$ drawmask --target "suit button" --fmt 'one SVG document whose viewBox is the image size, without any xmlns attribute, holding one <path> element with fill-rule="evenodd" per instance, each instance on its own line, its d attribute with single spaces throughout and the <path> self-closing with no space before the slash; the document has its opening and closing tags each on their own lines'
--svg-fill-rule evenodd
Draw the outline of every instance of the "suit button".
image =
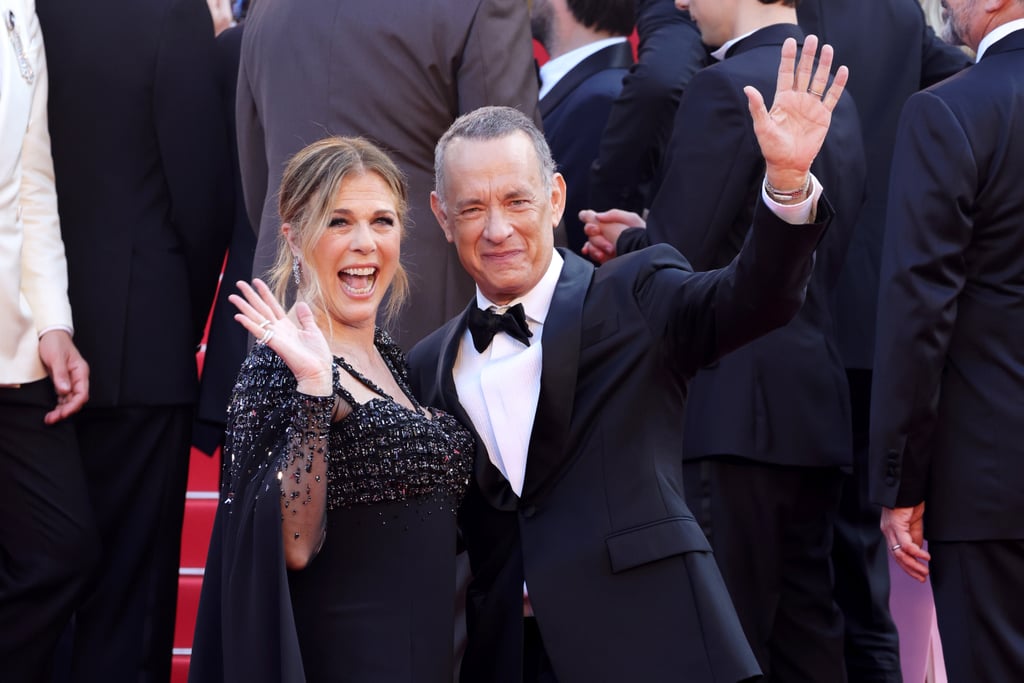
<svg viewBox="0 0 1024 683">
<path fill-rule="evenodd" d="M 527 518 L 531 518 L 535 516 L 537 509 L 535 505 L 528 505 L 522 508 L 522 514 Z"/>
</svg>

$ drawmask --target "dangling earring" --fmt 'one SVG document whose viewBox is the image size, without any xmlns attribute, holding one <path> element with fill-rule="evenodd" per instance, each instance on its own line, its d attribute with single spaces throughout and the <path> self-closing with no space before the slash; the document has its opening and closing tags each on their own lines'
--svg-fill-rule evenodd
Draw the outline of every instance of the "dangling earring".
<svg viewBox="0 0 1024 683">
<path fill-rule="evenodd" d="M 297 256 L 293 261 L 292 273 L 294 281 L 297 287 L 301 285 L 301 269 L 300 262 Z"/>
</svg>

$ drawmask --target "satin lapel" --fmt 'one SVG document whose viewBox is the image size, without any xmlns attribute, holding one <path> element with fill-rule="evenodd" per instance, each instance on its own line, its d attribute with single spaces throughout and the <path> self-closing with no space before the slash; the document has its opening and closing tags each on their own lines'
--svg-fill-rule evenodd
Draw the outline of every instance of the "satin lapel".
<svg viewBox="0 0 1024 683">
<path fill-rule="evenodd" d="M 572 415 L 579 362 L 583 305 L 594 271 L 593 265 L 572 253 L 559 249 L 565 261 L 544 325 L 542 340 L 543 350 L 541 385 L 537 410 L 532 430 L 523 493 L 523 499 L 536 501 L 553 481 L 552 477 L 567 458 L 566 447 Z"/>
<path fill-rule="evenodd" d="M 476 306 L 474 299 L 465 310 L 462 316 L 452 325 L 442 342 L 441 357 L 435 380 L 441 389 L 444 402 L 452 415 L 469 428 L 473 435 L 476 446 L 476 454 L 474 458 L 475 479 L 482 494 L 491 505 L 500 510 L 515 510 L 518 504 L 518 500 L 505 478 L 490 461 L 484 444 L 458 398 L 452 370 L 456 360 L 460 344 L 466 329 L 469 306 Z"/>
<path fill-rule="evenodd" d="M 543 118 L 583 82 L 592 76 L 604 70 L 616 68 L 628 69 L 633 63 L 632 49 L 628 42 L 611 45 L 602 49 L 586 58 L 562 77 L 558 82 L 539 102 L 539 108 Z"/>
</svg>

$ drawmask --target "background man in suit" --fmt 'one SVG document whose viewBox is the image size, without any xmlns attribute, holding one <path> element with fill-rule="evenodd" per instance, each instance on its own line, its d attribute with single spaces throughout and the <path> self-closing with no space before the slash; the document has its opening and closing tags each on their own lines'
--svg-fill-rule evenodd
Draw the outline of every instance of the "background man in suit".
<svg viewBox="0 0 1024 683">
<path fill-rule="evenodd" d="M 53 652 L 61 632 L 81 598 L 97 562 L 98 549 L 75 434 L 67 418 L 85 405 L 89 390 L 89 368 L 72 341 L 72 316 L 68 297 L 65 253 L 61 239 L 47 120 L 48 71 L 33 0 L 0 0 L 0 118 L 3 134 L 0 140 L 0 341 L 0 518 L 0 677 L 4 681 L 49 681 Z"/>
<path fill-rule="evenodd" d="M 427 203 L 432 184 L 432 146 L 459 114 L 489 103 L 515 106 L 532 115 L 536 113 L 537 81 L 530 40 L 527 8 L 523 0 L 443 0 L 434 2 L 354 0 L 309 0 L 258 0 L 246 18 L 239 80 L 237 120 L 242 178 L 250 222 L 260 231 L 252 275 L 263 277 L 273 262 L 281 222 L 276 213 L 277 191 L 286 160 L 300 148 L 327 135 L 364 136 L 385 147 L 408 177 L 410 205 L 402 257 L 411 278 L 411 300 L 392 331 L 402 347 L 410 346 L 457 312 L 472 292 L 472 283 L 459 267 L 455 254 L 434 228 Z"/>
<path fill-rule="evenodd" d="M 1020 181 L 1024 166 L 1024 0 L 947 0 L 949 33 L 978 52 L 978 64 L 909 98 L 901 116 L 893 160 L 882 268 L 871 419 L 871 495 L 882 506 L 882 528 L 896 560 L 911 575 L 922 580 L 930 571 L 947 671 L 953 681 L 1007 681 L 1019 679 L 1024 667 L 1024 614 L 1012 598 L 1024 584 L 1024 428 L 1024 347 L 1019 340 L 1024 321 L 1024 194 Z M 927 532 L 931 559 L 920 546 Z"/>
<path fill-rule="evenodd" d="M 866 196 L 834 292 L 836 335 L 850 390 L 853 443 L 853 471 L 845 480 L 833 542 L 836 600 L 844 616 L 845 644 L 844 655 L 851 682 L 897 683 L 901 680 L 898 635 L 889 611 L 889 570 L 886 545 L 879 529 L 880 507 L 869 502 L 867 453 L 869 405 L 880 268 L 891 160 L 899 114 L 908 96 L 959 71 L 970 63 L 966 53 L 940 40 L 926 22 L 917 0 L 801 0 L 796 12 L 801 28 L 834 46 L 837 60 L 849 66 L 855 76 L 847 88 L 857 104 L 867 163 Z"/>
<path fill-rule="evenodd" d="M 839 506 L 843 468 L 851 463 L 850 413 L 845 377 L 835 338 L 831 296 L 863 199 L 865 164 L 856 107 L 848 96 L 839 102 L 823 147 L 812 169 L 830 190 L 837 216 L 817 249 L 814 271 L 803 307 L 792 322 L 696 374 L 686 412 L 682 452 L 687 501 L 704 527 L 748 638 L 767 680 L 844 680 L 842 617 L 833 601 L 832 526 Z M 765 165 L 736 84 L 750 84 L 765 91 L 777 79 L 771 60 L 786 39 L 804 40 L 797 23 L 796 0 L 690 0 L 687 4 L 707 46 L 721 46 L 711 54 L 720 61 L 693 76 L 677 110 L 664 181 L 648 215 L 647 230 L 629 232 L 617 241 L 620 252 L 658 241 L 674 245 L 700 270 L 726 266 L 737 256 L 748 232 Z"/>
<path fill-rule="evenodd" d="M 636 28 L 638 36 L 638 58 L 623 80 L 620 94 L 609 110 L 607 123 L 601 137 L 598 155 L 591 168 L 588 207 L 601 211 L 616 207 L 642 214 L 656 193 L 660 177 L 662 157 L 670 137 L 676 108 L 690 78 L 707 63 L 708 56 L 697 29 L 688 12 L 679 11 L 672 0 L 636 0 Z"/>
<path fill-rule="evenodd" d="M 69 3 L 58 0 L 38 0 L 50 71 L 50 121 L 62 232 L 68 255 L 70 299 L 75 316 L 76 340 L 92 367 L 91 401 L 76 419 L 76 430 L 102 544 L 102 559 L 95 591 L 75 615 L 71 677 L 77 681 L 166 681 L 169 677 L 177 588 L 180 539 L 197 378 L 195 353 L 204 328 L 231 226 L 231 190 L 226 129 L 217 87 L 212 22 L 204 0 Z"/>
<path fill-rule="evenodd" d="M 228 301 L 228 296 L 237 290 L 233 283 L 250 280 L 257 235 L 247 219 L 239 170 L 234 120 L 234 107 L 242 37 L 245 21 L 222 31 L 216 39 L 217 72 L 224 114 L 229 135 L 234 209 L 231 236 L 221 282 L 211 314 L 193 432 L 193 445 L 211 456 L 223 444 L 229 400 L 241 365 L 249 350 L 249 333 L 233 319 L 238 309 Z"/>
<path fill-rule="evenodd" d="M 633 0 L 534 0 L 530 9 L 532 34 L 544 47 L 550 58 L 540 69 L 539 104 L 545 135 L 559 170 L 566 178 L 567 192 L 564 222 L 568 247 L 578 254 L 587 240 L 577 213 L 587 205 L 589 170 L 595 159 L 611 106 L 621 90 L 624 75 L 633 62 L 633 53 L 627 38 L 634 28 Z"/>
<path fill-rule="evenodd" d="M 552 232 L 564 210 L 565 184 L 540 133 L 523 117 L 507 109 L 485 109 L 459 119 L 437 145 L 437 189 L 430 199 L 439 222 L 479 287 L 476 298 L 463 313 L 415 347 L 410 356 L 413 384 L 423 398 L 474 426 L 478 439 L 475 476 L 462 511 L 463 531 L 475 573 L 468 604 L 470 638 L 462 673 L 466 681 L 589 680 L 667 680 L 684 675 L 692 681 L 737 681 L 758 673 L 705 539 L 682 497 L 679 424 L 688 380 L 697 368 L 791 318 L 799 307 L 810 268 L 810 254 L 824 226 L 794 227 L 772 212 L 793 212 L 789 220 L 805 223 L 821 187 L 810 188 L 809 171 L 847 77 L 843 68 L 823 101 L 808 90 L 825 91 L 831 53 L 827 49 L 812 80 L 813 44 L 809 46 L 794 78 L 796 42 L 786 42 L 771 117 L 753 87 L 747 91 L 772 185 L 803 188 L 785 199 L 797 207 L 759 208 L 749 249 L 724 270 L 694 274 L 683 257 L 667 246 L 653 248 L 597 269 L 570 252 L 554 251 Z M 524 580 L 535 617 L 524 620 L 522 606 Z M 483 331 L 492 324 L 513 332 L 488 341 Z M 497 323 L 478 307 L 510 307 Z M 828 204 L 817 203 L 818 219 L 831 218 Z"/>
</svg>

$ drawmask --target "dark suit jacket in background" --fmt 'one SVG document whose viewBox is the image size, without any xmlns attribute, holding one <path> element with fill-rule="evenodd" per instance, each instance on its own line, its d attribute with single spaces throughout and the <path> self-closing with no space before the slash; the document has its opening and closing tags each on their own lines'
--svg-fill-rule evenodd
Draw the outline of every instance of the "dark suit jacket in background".
<svg viewBox="0 0 1024 683">
<path fill-rule="evenodd" d="M 726 270 L 695 274 L 675 250 L 664 245 L 620 258 L 598 269 L 568 252 L 543 330 L 543 361 L 540 396 L 532 432 L 522 497 L 517 499 L 478 441 L 474 478 L 459 516 L 475 575 L 468 596 L 470 640 L 463 666 L 463 681 L 516 682 L 521 681 L 522 587 L 525 578 L 540 631 L 556 675 L 561 681 L 641 680 L 737 681 L 756 674 L 757 669 L 705 539 L 683 499 L 680 423 L 688 380 L 697 368 L 789 319 L 799 307 L 810 266 L 810 256 L 824 226 L 793 227 L 760 208 L 751 247 Z M 426 404 L 438 406 L 470 424 L 456 393 L 452 370 L 466 326 L 464 313 L 416 346 L 410 354 L 413 388 Z M 826 203 L 821 201 L 819 219 L 831 218 Z"/>
<path fill-rule="evenodd" d="M 1024 291 L 1024 190 L 1024 31 L 1018 30 L 991 46 L 977 65 L 910 98 L 903 111 L 894 154 L 881 287 L 871 421 L 872 500 L 887 507 L 906 507 L 926 501 L 925 533 L 930 540 L 971 541 L 1024 538 L 1024 420 L 1020 419 L 1024 398 Z"/>
<path fill-rule="evenodd" d="M 802 0 L 797 9 L 800 26 L 835 47 L 835 63 L 848 65 L 851 73 L 847 89 L 857 104 L 865 146 L 868 172 L 865 203 L 852 238 L 836 290 L 835 308 L 839 348 L 847 368 L 871 368 L 874 344 L 877 296 L 891 160 L 899 114 L 905 101 L 910 95 L 955 73 L 971 63 L 964 52 L 941 41 L 926 22 L 918 0 Z"/>
<path fill-rule="evenodd" d="M 195 402 L 197 386 L 195 355 L 205 325 L 230 231 L 231 191 L 227 137 L 216 80 L 213 38 L 197 41 L 196 30 L 210 21 L 205 4 L 188 0 L 155 0 L 138 4 L 101 0 L 86 4 L 41 0 L 38 4 L 50 67 L 50 124 L 63 237 L 68 257 L 69 293 L 75 317 L 75 342 L 90 365 L 90 406 L 189 404 Z M 189 50 L 160 48 L 188 43 Z"/>
<path fill-rule="evenodd" d="M 588 189 L 591 165 L 595 159 L 611 106 L 621 90 L 623 77 L 633 62 L 632 49 L 628 41 L 608 46 L 589 56 L 562 77 L 557 83 L 539 102 L 545 136 L 549 144 L 558 169 L 566 178 L 567 192 L 566 207 L 563 217 L 569 248 L 576 253 L 580 252 L 587 239 L 578 216 L 579 211 L 588 207 Z"/>
<path fill-rule="evenodd" d="M 863 199 L 864 157 L 856 110 L 850 97 L 844 95 L 833 114 L 830 130 L 812 169 L 832 199 L 837 216 L 817 249 L 814 271 L 804 305 L 793 321 L 696 374 L 685 420 L 684 459 L 727 454 L 783 465 L 826 466 L 849 465 L 851 457 L 849 401 L 844 370 L 836 345 L 830 299 Z M 699 269 L 722 267 L 734 258 L 745 241 L 765 170 L 742 88 L 753 84 L 765 97 L 769 107 L 775 90 L 780 47 L 787 37 L 802 41 L 803 34 L 797 25 L 779 24 L 760 29 L 731 48 L 728 58 L 697 73 L 691 81 L 679 105 L 663 183 L 651 209 L 646 232 L 634 233 L 638 238 L 673 244 Z"/>
<path fill-rule="evenodd" d="M 226 298 L 237 291 L 236 281 L 250 279 L 256 239 L 245 210 L 239 169 L 234 120 L 234 108 L 243 23 L 222 31 L 217 38 L 218 74 L 231 151 L 234 211 L 227 257 L 221 282 L 211 315 L 201 380 L 196 420 L 193 430 L 193 443 L 205 453 L 212 454 L 223 443 L 228 403 L 240 366 L 248 351 L 249 334 L 233 317 L 237 310 Z"/>
<path fill-rule="evenodd" d="M 87 3 L 41 0 L 37 3 L 50 70 L 50 125 L 62 232 L 68 260 L 69 294 L 75 318 L 75 342 L 90 365 L 90 403 L 73 419 L 102 545 L 100 570 L 88 600 L 75 613 L 71 663 L 73 680 L 167 680 L 170 675 L 182 521 L 193 410 L 197 392 L 196 350 L 203 332 L 231 228 L 231 193 L 228 139 L 217 85 L 215 47 L 209 8 L 202 0 L 95 1 Z"/>
<path fill-rule="evenodd" d="M 237 119 L 242 177 L 249 217 L 259 236 L 253 272 L 262 276 L 274 262 L 281 224 L 277 214 L 277 192 L 286 160 L 303 147 L 329 135 L 362 135 L 386 148 L 409 178 L 409 211 L 401 257 L 411 275 L 411 298 L 393 332 L 403 348 L 429 333 L 461 309 L 474 289 L 429 209 L 429 194 L 433 187 L 433 153 L 435 144 L 457 116 L 483 105 L 510 105 L 536 117 L 537 82 L 525 3 L 521 0 L 443 0 L 439 2 L 389 2 L 317 0 L 258 0 L 246 19 L 238 90 Z"/>
<path fill-rule="evenodd" d="M 610 109 L 597 157 L 591 169 L 588 207 L 600 211 L 617 208 L 643 213 L 657 191 L 664 151 L 670 138 L 676 109 L 689 79 L 707 63 L 708 57 L 699 32 L 688 12 L 679 12 L 672 0 L 636 0 L 636 27 L 638 38 L 637 60 L 623 80 L 621 93 Z"/>
</svg>

